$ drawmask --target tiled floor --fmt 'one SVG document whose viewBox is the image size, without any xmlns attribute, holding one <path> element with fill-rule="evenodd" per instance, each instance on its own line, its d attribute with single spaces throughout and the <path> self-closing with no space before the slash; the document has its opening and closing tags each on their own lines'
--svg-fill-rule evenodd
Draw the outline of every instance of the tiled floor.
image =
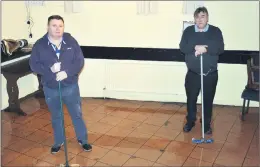
<svg viewBox="0 0 260 167">
<path fill-rule="evenodd" d="M 66 134 L 69 142 L 68 147 L 70 164 L 79 164 L 82 166 L 257 166 L 259 163 L 259 119 L 258 108 L 251 108 L 245 122 L 241 122 L 239 117 L 240 107 L 230 107 L 214 106 L 214 119 L 212 127 L 214 131 L 212 136 L 216 141 L 212 144 L 206 144 L 196 145 L 191 143 L 191 137 L 200 137 L 200 127 L 199 122 L 190 134 L 184 134 L 182 131 L 186 110 L 185 105 L 177 104 L 115 100 L 109 100 L 91 99 L 83 98 L 83 116 L 89 131 L 89 140 L 93 145 L 93 151 L 89 153 L 83 152 L 80 146 L 76 143 L 74 130 L 68 113 L 65 111 Z M 10 113 L 2 113 L 2 166 L 53 166 L 59 164 L 64 163 L 64 152 L 62 151 L 54 155 L 50 155 L 50 147 L 53 142 L 50 115 L 44 103 L 43 99 L 39 100 L 32 98 L 22 103 L 23 110 L 27 112 L 29 116 L 23 117 L 18 117 L 14 114 Z"/>
</svg>

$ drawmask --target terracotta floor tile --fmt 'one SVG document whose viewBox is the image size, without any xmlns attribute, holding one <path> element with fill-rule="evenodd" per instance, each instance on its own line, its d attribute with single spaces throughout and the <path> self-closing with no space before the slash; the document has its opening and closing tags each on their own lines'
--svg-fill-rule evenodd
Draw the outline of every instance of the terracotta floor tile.
<svg viewBox="0 0 260 167">
<path fill-rule="evenodd" d="M 64 114 L 64 122 L 65 126 L 69 126 L 73 125 L 73 123 L 71 119 L 71 116 L 69 115 Z"/>
<path fill-rule="evenodd" d="M 251 142 L 251 146 L 256 147 L 260 148 L 259 147 L 259 134 L 255 135 L 257 134 L 255 134 Z"/>
<path fill-rule="evenodd" d="M 66 127 L 65 128 L 66 138 L 70 138 L 69 139 L 77 137 L 76 136 L 76 135 L 73 125 L 71 125 Z"/>
<path fill-rule="evenodd" d="M 105 117 L 98 121 L 104 123 L 114 126 L 115 126 L 121 122 L 123 118 L 121 118 L 113 116 L 108 115 L 108 116 Z"/>
<path fill-rule="evenodd" d="M 164 125 L 167 120 L 170 118 L 168 117 L 164 117 L 162 116 L 158 117 L 158 116 L 153 114 L 153 116 L 147 118 L 144 122 L 144 123 L 152 125 L 160 126 Z"/>
<path fill-rule="evenodd" d="M 107 100 L 105 99 L 98 99 L 92 98 L 84 97 L 83 96 L 82 101 L 85 101 L 83 102 L 89 105 L 96 104 L 97 105 L 101 105 L 107 102 Z"/>
<path fill-rule="evenodd" d="M 162 138 L 170 140 L 174 140 L 180 133 L 180 131 L 174 130 L 171 129 L 164 126 L 162 126 L 158 131 L 154 133 L 154 135 Z"/>
<path fill-rule="evenodd" d="M 113 126 L 111 125 L 99 122 L 95 122 L 97 123 L 94 123 L 89 126 L 88 125 L 88 130 L 89 130 L 93 132 L 104 134 L 106 133 L 111 129 L 112 129 Z"/>
<path fill-rule="evenodd" d="M 187 143 L 176 141 L 172 141 L 167 147 L 165 150 L 167 152 L 174 153 L 181 156 L 188 157 L 194 149 L 195 147 L 195 145 L 192 145 Z"/>
<path fill-rule="evenodd" d="M 11 134 L 9 133 L 16 129 L 22 126 L 21 125 L 21 124 L 11 122 L 7 122 L 3 124 L 2 123 L 1 128 L 2 129 L 1 133 L 7 134 Z"/>
<path fill-rule="evenodd" d="M 181 104 L 179 109 L 176 111 L 183 112 L 187 112 L 187 108 L 186 104 Z M 197 104 L 197 111 L 199 109 Z"/>
<path fill-rule="evenodd" d="M 215 150 L 205 149 L 198 146 L 192 151 L 192 153 L 190 155 L 191 158 L 204 161 L 206 162 L 213 163 L 218 155 L 219 153 L 219 152 Z"/>
<path fill-rule="evenodd" d="M 96 122 L 107 116 L 107 114 L 95 112 L 94 113 L 90 113 L 83 115 L 84 120 L 87 122 Z"/>
<path fill-rule="evenodd" d="M 34 165 L 37 167 L 51 167 L 55 165 L 44 161 L 36 161 L 38 162 Z"/>
<path fill-rule="evenodd" d="M 93 143 L 103 135 L 104 134 L 97 133 L 90 131 L 88 131 L 88 142 L 92 144 Z"/>
<path fill-rule="evenodd" d="M 133 109 L 129 108 L 131 109 L 127 108 L 121 108 L 117 109 L 110 113 L 109 115 L 121 118 L 127 118 L 130 114 L 134 112 Z"/>
<path fill-rule="evenodd" d="M 177 111 L 167 110 L 158 110 L 154 113 L 153 113 L 152 117 L 155 117 L 167 119 L 168 120 L 171 116 L 172 118 L 172 115 Z"/>
<path fill-rule="evenodd" d="M 83 149 L 76 140 L 77 139 L 69 139 L 71 140 L 67 140 L 67 144 L 68 152 L 72 153 L 73 154 L 77 154 L 83 151 Z M 64 150 L 64 147 L 62 147 L 62 150 Z"/>
<path fill-rule="evenodd" d="M 136 121 L 141 122 L 145 121 L 148 117 L 149 116 L 139 113 L 141 112 L 135 111 L 137 112 L 134 112 L 128 115 L 127 119 Z"/>
<path fill-rule="evenodd" d="M 229 132 L 233 125 L 233 123 L 228 122 L 224 122 L 216 120 L 214 120 L 211 125 L 211 126 L 214 130 L 215 131 L 220 131 L 224 133 L 224 132 L 227 133 Z"/>
<path fill-rule="evenodd" d="M 55 165 L 64 164 L 65 162 L 65 155 L 64 151 L 60 150 L 59 152 L 53 155 L 54 154 L 48 154 L 48 155 L 41 158 L 41 160 L 49 163 Z M 68 154 L 68 161 L 69 161 L 77 155 L 69 153 Z"/>
<path fill-rule="evenodd" d="M 213 163 L 212 167 L 226 167 L 224 165 L 214 164 Z"/>
<path fill-rule="evenodd" d="M 227 137 L 227 140 L 226 141 L 230 143 L 235 143 L 239 145 L 249 145 L 252 139 L 253 139 L 253 134 L 254 136 L 253 132 L 250 136 L 249 134 L 245 136 L 248 136 L 246 137 L 242 135 L 235 134 L 233 133 L 229 133 Z"/>
<path fill-rule="evenodd" d="M 12 144 L 22 139 L 21 137 L 20 139 L 20 137 L 8 134 L 4 134 L 6 135 L 2 135 L 1 138 L 2 138 L 1 143 L 1 147 L 3 148 L 7 147 Z"/>
<path fill-rule="evenodd" d="M 146 146 L 142 146 L 134 155 L 134 156 L 144 159 L 155 162 L 162 154 L 162 153 L 163 152 L 158 149 L 153 148 Z"/>
<path fill-rule="evenodd" d="M 221 165 L 228 166 L 242 166 L 244 159 L 245 156 L 241 155 L 241 153 L 237 152 L 239 153 L 233 152 L 229 152 L 221 151 L 217 157 L 214 163 Z"/>
<path fill-rule="evenodd" d="M 50 120 L 51 122 L 51 116 L 50 112 L 46 112 L 46 113 L 38 117 L 36 118 L 38 118 L 46 120 Z"/>
<path fill-rule="evenodd" d="M 128 135 L 125 139 L 125 140 L 135 143 L 140 144 L 144 144 L 147 140 L 148 142 L 149 138 L 153 135 L 151 134 L 149 134 L 141 133 L 135 130 L 136 131 L 134 131 Z"/>
<path fill-rule="evenodd" d="M 154 163 L 153 166 L 154 167 L 164 167 L 166 166 L 158 163 Z"/>
<path fill-rule="evenodd" d="M 120 138 L 122 139 L 129 135 L 133 130 L 130 130 L 124 129 L 120 127 L 116 126 L 117 127 L 114 127 L 106 133 L 106 135 L 111 136 L 116 138 Z"/>
<path fill-rule="evenodd" d="M 29 135 L 35 132 L 36 131 L 38 130 L 36 129 L 28 129 L 30 128 L 22 130 L 21 130 L 17 128 L 15 129 L 11 132 L 9 133 L 12 135 L 17 136 L 23 138 L 25 138 Z"/>
<path fill-rule="evenodd" d="M 186 113 L 182 113 L 178 111 L 168 120 L 171 121 L 176 121 L 176 120 L 184 122 L 186 121 Z"/>
<path fill-rule="evenodd" d="M 20 166 L 36 166 L 34 165 L 38 163 L 38 160 L 34 158 L 24 155 L 22 155 L 20 156 L 14 160 L 7 164 L 7 166 L 15 166 L 13 167 L 17 166 L 15 167 Z"/>
<path fill-rule="evenodd" d="M 156 114 L 157 109 L 155 108 L 149 108 L 149 106 L 145 107 L 141 107 L 136 110 L 135 113 L 140 113 L 142 115 L 148 117 L 146 118 L 151 117 L 155 112 Z"/>
<path fill-rule="evenodd" d="M 201 134 L 197 133 L 191 133 L 193 132 L 188 133 L 180 132 L 180 134 L 173 140 L 187 143 L 194 145 L 196 145 L 192 143 L 192 138 L 199 138 L 197 139 L 201 138 Z"/>
<path fill-rule="evenodd" d="M 145 103 L 144 101 L 140 107 L 140 109 L 152 109 L 156 110 L 160 108 L 163 104 L 159 102 L 153 102 L 145 101 Z"/>
<path fill-rule="evenodd" d="M 201 160 L 190 158 L 188 158 L 185 162 L 183 166 L 194 166 L 198 167 L 196 166 L 200 167 L 198 166 L 203 166 L 207 167 L 212 166 L 212 163 L 206 162 Z"/>
<path fill-rule="evenodd" d="M 116 138 L 111 136 L 105 135 L 103 135 L 103 136 L 99 138 L 99 139 L 94 142 L 95 145 L 98 146 L 108 149 L 111 149 L 119 143 L 122 139 L 120 138 Z"/>
<path fill-rule="evenodd" d="M 93 165 L 97 162 L 94 160 L 92 160 L 78 155 L 76 156 L 71 160 L 69 162 L 70 165 L 75 164 L 79 164 L 81 166 L 95 166 Z"/>
<path fill-rule="evenodd" d="M 123 102 L 122 100 L 120 107 L 117 107 L 118 109 L 126 111 L 134 111 L 140 107 L 141 106 L 141 102 L 139 101 L 124 100 Z"/>
<path fill-rule="evenodd" d="M 173 112 L 178 110 L 182 107 L 180 105 L 176 104 L 171 104 L 167 103 L 169 104 L 166 103 L 162 105 L 159 109 L 160 110 L 168 110 Z"/>
<path fill-rule="evenodd" d="M 131 166 L 136 166 L 140 167 L 141 166 L 145 166 L 149 167 L 153 165 L 155 163 L 153 162 L 139 158 L 131 158 L 122 166 L 128 166 L 133 167 Z"/>
<path fill-rule="evenodd" d="M 39 143 L 41 143 L 45 140 L 53 135 L 52 133 L 46 132 L 42 130 L 38 130 L 34 132 L 26 137 L 27 140 L 33 141 Z"/>
<path fill-rule="evenodd" d="M 224 122 L 234 123 L 236 121 L 237 117 L 238 116 L 235 116 L 226 114 L 224 115 L 217 115 L 215 118 L 215 120 L 219 121 Z"/>
<path fill-rule="evenodd" d="M 103 105 L 102 106 L 98 106 L 98 107 L 94 109 L 94 112 L 108 115 L 112 112 L 113 112 L 118 108 L 116 107 Z"/>
<path fill-rule="evenodd" d="M 122 106 L 122 102 L 124 102 L 124 100 L 123 100 L 109 99 L 106 103 L 102 104 L 105 106 L 114 107 L 118 108 Z"/>
<path fill-rule="evenodd" d="M 250 146 L 250 147 L 247 153 L 246 157 L 250 159 L 255 159 L 260 158 L 259 147 Z"/>
<path fill-rule="evenodd" d="M 36 159 L 42 159 L 42 158 L 51 154 L 50 151 L 51 148 L 47 146 L 41 145 L 36 145 L 36 146 L 32 148 L 26 152 L 24 154 L 28 156 L 32 157 Z"/>
<path fill-rule="evenodd" d="M 160 128 L 160 126 L 146 124 L 144 123 L 142 124 L 136 128 L 136 131 L 142 133 L 152 134 L 156 133 L 156 130 L 157 132 Z"/>
<path fill-rule="evenodd" d="M 107 154 L 107 153 L 111 150 L 107 149 L 94 145 L 92 145 L 92 151 L 90 152 L 86 152 L 84 151 L 78 154 L 78 155 L 94 160 L 98 161 L 99 160 Z"/>
<path fill-rule="evenodd" d="M 210 144 L 201 144 L 198 146 L 202 148 L 209 149 L 219 151 L 221 150 L 224 145 L 225 141 L 219 141 L 214 139 L 214 142 Z"/>
<path fill-rule="evenodd" d="M 250 108 L 249 113 L 246 117 L 246 121 L 240 121 L 241 107 L 223 106 L 214 105 L 212 121 L 213 134 L 205 137 L 214 139 L 214 143 L 196 145 L 192 143 L 191 138 L 201 138 L 201 127 L 199 121 L 201 113 L 201 105 L 197 105 L 197 118 L 196 125 L 190 133 L 183 133 L 183 127 L 186 122 L 186 104 L 178 103 L 169 103 L 151 102 L 105 99 L 82 98 L 83 118 L 86 123 L 88 131 L 88 140 L 93 146 L 92 152 L 84 152 L 77 142 L 73 125 L 66 106 L 64 106 L 64 110 L 66 133 L 71 162 L 79 163 L 84 165 L 93 166 L 167 166 L 165 165 L 176 166 L 186 164 L 183 166 L 235 166 L 252 166 L 259 163 L 259 113 L 258 108 Z M 55 155 L 50 154 L 50 149 L 54 142 L 50 115 L 44 99 L 40 99 L 30 98 L 21 104 L 28 114 L 25 118 L 13 113 L 2 112 L 2 134 L 2 155 L 2 162 L 14 165 L 54 166 L 57 164 L 64 163 L 64 147 L 60 152 Z M 119 160 L 118 155 L 122 156 L 124 160 Z M 23 163 L 20 157 L 24 158 Z"/>
<path fill-rule="evenodd" d="M 188 157 L 181 156 L 174 153 L 166 152 L 164 152 L 156 162 L 167 166 L 182 166 L 187 158 Z"/>
<path fill-rule="evenodd" d="M 212 138 L 215 140 L 222 141 L 226 141 L 229 134 L 229 131 L 217 130 L 213 129 L 213 134 L 211 135 L 206 135 L 207 137 Z"/>
<path fill-rule="evenodd" d="M 182 131 L 183 127 L 185 123 L 184 121 L 176 120 L 170 120 L 169 118 L 168 122 L 167 120 L 163 126 L 164 127 L 174 130 L 178 131 Z"/>
<path fill-rule="evenodd" d="M 168 139 L 161 138 L 156 136 L 152 136 L 144 145 L 157 149 L 162 150 L 164 150 L 166 147 L 170 142 L 170 140 Z"/>
<path fill-rule="evenodd" d="M 132 130 L 136 129 L 141 123 L 140 122 L 128 119 L 124 119 L 118 124 L 117 125 L 117 126 L 123 128 L 123 129 Z"/>
<path fill-rule="evenodd" d="M 1 165 L 5 165 L 7 164 L 18 157 L 22 155 L 23 154 L 7 149 L 2 149 L 1 152 Z"/>
<path fill-rule="evenodd" d="M 107 153 L 104 157 L 100 159 L 100 163 L 101 162 L 114 166 L 121 166 L 132 156 L 125 154 L 121 153 L 111 150 L 111 151 Z"/>
<path fill-rule="evenodd" d="M 222 152 L 224 152 L 230 154 L 234 154 L 244 156 L 246 155 L 248 148 L 249 150 L 249 145 L 238 144 L 234 143 L 230 143 L 226 142 L 223 147 L 221 151 Z"/>
<path fill-rule="evenodd" d="M 83 100 L 82 101 L 82 108 L 84 109 L 83 112 L 86 112 L 94 110 L 100 106 L 103 106 L 99 104 L 92 104 L 87 102 Z"/>
<path fill-rule="evenodd" d="M 47 109 L 43 108 L 40 109 L 36 111 L 38 112 L 35 112 L 31 115 L 33 116 L 37 118 L 38 118 L 43 115 L 47 113 L 49 111 Z"/>
<path fill-rule="evenodd" d="M 53 134 L 53 131 L 52 124 L 48 124 L 50 125 L 47 125 L 41 128 L 40 130 L 48 132 Z"/>
<path fill-rule="evenodd" d="M 122 140 L 121 142 L 116 145 L 113 149 L 114 150 L 118 152 L 124 153 L 129 155 L 133 155 L 142 145 L 143 144 L 139 144 L 131 142 L 126 140 Z"/>
<path fill-rule="evenodd" d="M 52 146 L 54 143 L 54 136 L 50 136 L 52 137 L 49 137 L 40 144 L 47 146 Z"/>
<path fill-rule="evenodd" d="M 93 166 L 97 167 L 110 166 L 112 166 L 104 163 L 98 162 Z"/>
<path fill-rule="evenodd" d="M 28 129 L 28 127 L 36 129 L 40 129 L 45 126 L 51 123 L 49 120 L 42 119 L 38 118 L 34 118 L 34 119 L 28 122 L 25 126 L 20 126 L 22 127 L 18 129 L 24 130 Z"/>
<path fill-rule="evenodd" d="M 255 167 L 260 165 L 260 162 L 259 157 L 256 159 L 252 159 L 246 158 L 243 163 L 243 167 Z"/>
<path fill-rule="evenodd" d="M 39 144 L 36 143 L 28 140 L 22 139 L 9 146 L 7 147 L 12 150 L 20 153 L 24 153 L 37 145 Z"/>
</svg>

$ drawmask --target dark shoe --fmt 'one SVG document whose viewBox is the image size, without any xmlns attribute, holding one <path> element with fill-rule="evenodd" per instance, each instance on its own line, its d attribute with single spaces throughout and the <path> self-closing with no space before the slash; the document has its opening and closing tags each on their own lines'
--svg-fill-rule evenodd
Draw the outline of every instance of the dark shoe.
<svg viewBox="0 0 260 167">
<path fill-rule="evenodd" d="M 89 144 L 82 144 L 82 141 L 80 140 L 78 140 L 78 142 L 82 147 L 84 151 L 88 152 L 92 151 L 92 146 Z"/>
<path fill-rule="evenodd" d="M 60 144 L 62 145 L 57 146 L 53 146 L 51 149 L 51 153 L 54 154 L 58 153 L 63 145 L 65 143 Z"/>
<path fill-rule="evenodd" d="M 92 146 L 89 144 L 86 144 L 82 145 L 83 150 L 87 152 L 93 151 L 92 150 Z"/>
<path fill-rule="evenodd" d="M 195 125 L 194 121 L 193 123 L 186 123 L 184 127 L 183 126 L 183 131 L 186 132 L 190 132 Z"/>
<path fill-rule="evenodd" d="M 212 128 L 210 127 L 206 128 L 205 127 L 204 132 L 205 134 L 210 135 L 212 134 Z"/>
</svg>

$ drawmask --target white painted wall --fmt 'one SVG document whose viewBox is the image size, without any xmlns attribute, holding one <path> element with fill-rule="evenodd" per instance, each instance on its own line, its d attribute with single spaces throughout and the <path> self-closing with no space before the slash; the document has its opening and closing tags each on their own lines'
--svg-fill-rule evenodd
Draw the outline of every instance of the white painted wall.
<svg viewBox="0 0 260 167">
<path fill-rule="evenodd" d="M 32 30 L 34 37 L 28 41 L 34 42 L 46 32 L 47 16 L 54 14 L 59 14 L 63 16 L 65 20 L 65 30 L 70 33 L 79 41 L 80 45 L 87 46 L 143 47 L 162 48 L 179 48 L 179 43 L 182 33 L 182 23 L 184 20 L 189 21 L 193 21 L 192 15 L 182 15 L 182 8 L 183 1 L 158 1 L 158 14 L 143 16 L 136 15 L 136 1 L 86 1 L 82 2 L 84 9 L 82 12 L 74 14 L 64 12 L 64 5 L 63 1 L 45 1 L 45 6 L 41 7 L 32 7 L 31 12 L 34 22 L 34 26 Z M 85 59 L 86 65 L 80 77 L 81 97 L 107 97 L 123 99 L 148 100 L 162 101 L 185 102 L 184 78 L 186 73 L 186 68 L 184 63 L 180 62 L 159 62 L 139 61 L 117 60 L 105 60 Z M 257 1 L 206 1 L 205 6 L 209 9 L 210 23 L 217 26 L 222 30 L 224 38 L 226 50 L 252 50 L 259 51 L 259 6 Z M 246 65 L 223 64 L 219 64 L 219 80 L 214 104 L 242 105 L 242 100 L 240 97 L 247 80 Z M 23 1 L 2 1 L 2 38 L 24 38 L 28 39 L 28 26 L 26 23 L 26 9 Z M 38 82 L 36 76 L 31 75 L 21 79 L 19 85 L 22 97 L 38 88 Z M 5 81 L 2 76 L 2 107 L 7 105 L 7 98 L 5 90 Z M 251 106 L 259 106 L 259 103 L 251 103 Z M 249 26 L 251 31 L 245 31 Z"/>
</svg>

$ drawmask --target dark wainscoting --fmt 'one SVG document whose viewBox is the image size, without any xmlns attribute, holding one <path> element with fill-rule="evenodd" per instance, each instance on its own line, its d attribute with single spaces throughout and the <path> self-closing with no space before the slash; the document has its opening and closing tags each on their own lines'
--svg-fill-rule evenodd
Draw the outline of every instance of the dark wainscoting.
<svg viewBox="0 0 260 167">
<path fill-rule="evenodd" d="M 147 48 L 141 48 L 119 47 L 109 47 L 87 46 L 81 46 L 82 50 L 84 54 L 85 58 L 102 59 L 106 59 L 127 60 L 131 60 L 152 61 L 167 61 L 184 62 L 184 56 L 180 51 L 179 49 L 169 49 Z M 254 55 L 259 55 L 259 51 L 245 51 L 233 50 L 235 51 L 226 50 L 219 58 L 219 63 L 236 64 L 246 64 L 247 59 L 251 56 Z"/>
<path fill-rule="evenodd" d="M 171 49 L 149 48 L 143 48 L 121 47 L 112 47 L 90 46 L 81 46 L 85 58 L 99 59 L 103 59 L 126 60 L 130 60 L 153 61 L 169 61 L 184 62 L 184 56 L 180 51 L 179 49 Z M 251 56 L 255 55 L 259 55 L 259 51 L 232 50 L 227 50 L 222 54 L 220 55 L 219 59 L 219 63 L 236 64 L 246 64 L 247 59 Z M 17 53 L 12 56 L 8 57 L 4 56 L 2 52 L 1 57 L 3 62 L 18 58 L 26 55 L 29 53 Z"/>
</svg>

